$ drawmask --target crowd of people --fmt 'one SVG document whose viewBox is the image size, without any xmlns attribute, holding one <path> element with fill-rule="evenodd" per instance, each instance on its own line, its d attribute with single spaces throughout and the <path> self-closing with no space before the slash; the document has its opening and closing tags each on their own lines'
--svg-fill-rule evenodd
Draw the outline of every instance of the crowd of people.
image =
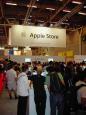
<svg viewBox="0 0 86 115">
<path fill-rule="evenodd" d="M 29 62 L 20 64 L 16 62 L 14 62 L 10 60 L 6 60 L 2 62 L 0 62 L 0 94 L 3 93 L 3 88 L 6 87 L 8 91 L 9 97 L 11 99 L 15 98 L 16 100 L 18 97 L 17 114 L 18 115 L 26 115 L 27 113 L 27 105 L 28 105 L 30 89 L 33 87 L 34 93 L 34 100 L 35 104 L 36 112 L 37 115 L 45 115 L 47 98 L 48 98 L 46 92 L 46 86 L 47 88 L 49 93 L 50 111 L 50 115 L 62 115 L 66 114 L 70 115 L 70 111 L 77 111 L 77 109 L 79 109 L 83 107 L 86 109 L 86 66 L 85 62 L 79 63 L 72 62 L 68 62 L 67 64 L 63 62 L 54 62 L 52 61 L 44 63 L 38 62 Z M 14 98 L 13 96 L 14 93 Z M 4 85 L 5 83 L 5 87 Z"/>
</svg>

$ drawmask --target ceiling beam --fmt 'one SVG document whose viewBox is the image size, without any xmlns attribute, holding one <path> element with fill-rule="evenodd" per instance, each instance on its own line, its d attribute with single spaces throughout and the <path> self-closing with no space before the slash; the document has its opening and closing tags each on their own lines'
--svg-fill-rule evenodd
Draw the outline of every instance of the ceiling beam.
<svg viewBox="0 0 86 115">
<path fill-rule="evenodd" d="M 62 22 L 66 21 L 66 20 L 71 18 L 71 17 L 82 9 L 83 5 L 84 4 L 79 4 L 81 5 L 78 5 L 74 8 L 71 10 L 72 11 L 68 13 L 64 16 L 57 22 L 55 26 L 57 26 L 61 25 Z"/>
<path fill-rule="evenodd" d="M 1 27 L 6 26 L 10 27 L 15 24 L 6 24 L 2 23 L 4 24 L 0 24 L 0 26 L 3 26 Z"/>
<path fill-rule="evenodd" d="M 2 1 L 1 0 L 0 7 L 1 11 L 2 19 L 6 19 L 5 18 L 4 16 L 3 5 Z M 6 39 L 7 37 L 7 33 L 5 24 L 5 20 L 4 21 L 4 28 Z"/>
<path fill-rule="evenodd" d="M 69 2 L 71 2 L 71 0 L 65 0 L 62 2 L 64 2 L 63 6 L 58 9 L 57 10 L 54 15 L 52 15 L 50 19 L 43 24 L 45 25 L 50 22 L 62 11 Z"/>
<path fill-rule="evenodd" d="M 32 6 L 35 5 L 36 0 L 31 0 L 31 1 L 28 6 L 31 6 L 29 7 L 28 8 L 24 21 L 24 25 L 27 25 L 28 19 L 30 16 L 30 14 L 33 8 Z"/>
</svg>

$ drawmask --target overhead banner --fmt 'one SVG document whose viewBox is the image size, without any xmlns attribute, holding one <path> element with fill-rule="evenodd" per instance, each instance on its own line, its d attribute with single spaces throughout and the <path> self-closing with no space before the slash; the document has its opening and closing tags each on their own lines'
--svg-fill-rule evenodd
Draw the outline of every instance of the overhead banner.
<svg viewBox="0 0 86 115">
<path fill-rule="evenodd" d="M 10 37 L 11 45 L 14 46 L 22 46 L 37 47 L 66 47 L 66 30 L 64 29 L 51 28 L 45 27 L 40 27 L 30 26 L 14 25 L 10 30 Z"/>
</svg>

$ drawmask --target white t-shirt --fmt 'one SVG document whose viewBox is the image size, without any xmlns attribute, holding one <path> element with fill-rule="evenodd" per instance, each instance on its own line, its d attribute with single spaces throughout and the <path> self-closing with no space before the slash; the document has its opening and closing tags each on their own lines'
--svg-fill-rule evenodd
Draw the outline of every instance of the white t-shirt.
<svg viewBox="0 0 86 115">
<path fill-rule="evenodd" d="M 80 89 L 78 89 L 77 93 L 77 97 L 78 103 L 81 103 L 81 98 L 86 98 L 86 86 L 81 87 Z M 82 84 L 86 85 L 86 83 L 82 81 L 78 81 L 78 83 L 77 81 L 75 85 L 78 86 Z"/>
<path fill-rule="evenodd" d="M 7 84 L 9 90 L 16 90 L 16 80 L 15 80 L 17 76 L 16 71 L 13 69 L 11 69 L 6 72 Z"/>
<path fill-rule="evenodd" d="M 26 73 L 23 72 L 18 75 L 17 86 L 17 94 L 20 96 L 28 96 L 29 94 L 29 84 L 28 79 Z"/>
</svg>

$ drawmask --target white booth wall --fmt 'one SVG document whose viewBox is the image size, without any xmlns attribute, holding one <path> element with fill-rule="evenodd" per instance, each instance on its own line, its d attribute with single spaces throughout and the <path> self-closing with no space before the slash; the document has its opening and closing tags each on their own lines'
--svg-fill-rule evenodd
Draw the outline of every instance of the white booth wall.
<svg viewBox="0 0 86 115">
<path fill-rule="evenodd" d="M 81 61 L 86 61 L 86 55 L 75 55 L 74 57 L 74 61 L 78 63 L 83 62 Z"/>
<path fill-rule="evenodd" d="M 47 62 L 51 60 L 59 62 L 65 62 L 65 58 L 61 56 L 62 57 L 58 56 L 18 56 L 12 55 L 11 54 L 10 59 L 19 63 L 24 63 L 27 58 L 28 63 L 31 59 L 31 62 L 35 61 L 39 61 L 43 63 L 43 62 Z"/>
</svg>

